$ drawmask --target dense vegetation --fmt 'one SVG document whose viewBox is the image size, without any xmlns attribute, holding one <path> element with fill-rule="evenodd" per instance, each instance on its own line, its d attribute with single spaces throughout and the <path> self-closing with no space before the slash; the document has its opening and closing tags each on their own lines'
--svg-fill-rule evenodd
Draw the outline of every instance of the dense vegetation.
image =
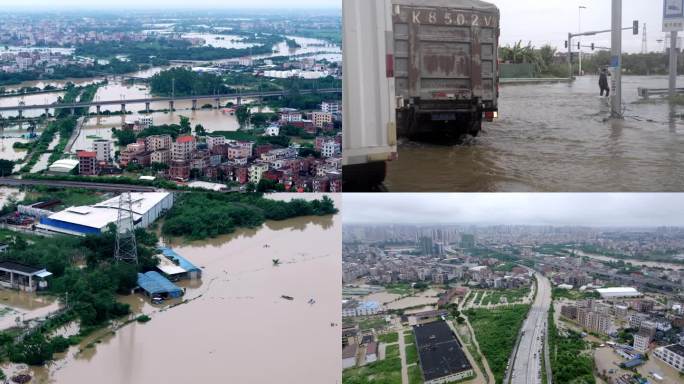
<svg viewBox="0 0 684 384">
<path fill-rule="evenodd" d="M 595 379 L 593 374 L 594 366 L 594 362 L 592 356 L 586 353 L 587 346 L 585 342 L 578 333 L 568 330 L 566 336 L 561 336 L 553 320 L 553 305 L 549 314 L 549 351 L 554 383 L 563 384 L 595 384 Z"/>
<path fill-rule="evenodd" d="M 137 230 L 139 266 L 113 262 L 115 237 L 113 224 L 107 233 L 99 236 L 92 235 L 82 238 L 59 236 L 49 238 L 15 233 L 8 231 L 0 231 L 0 242 L 9 243 L 11 248 L 1 256 L 1 260 L 10 260 L 45 268 L 53 273 L 48 289 L 49 293 L 59 297 L 66 304 L 60 314 L 28 332 L 27 336 L 8 343 L 8 355 L 13 362 L 40 365 L 51 359 L 53 353 L 63 351 L 70 345 L 78 342 L 78 337 L 67 340 L 60 337 L 49 337 L 50 333 L 55 329 L 73 320 L 79 320 L 82 336 L 113 319 L 129 314 L 130 308 L 116 300 L 116 293 L 128 294 L 136 284 L 138 271 L 151 270 L 157 263 L 154 248 L 158 241 L 155 235 L 141 230 Z"/>
<path fill-rule="evenodd" d="M 7 85 L 18 84 L 25 81 L 41 80 L 61 80 L 69 78 L 83 78 L 94 77 L 109 74 L 122 74 L 137 71 L 140 67 L 136 64 L 131 62 L 121 61 L 114 58 L 107 64 L 103 65 L 96 64 L 89 66 L 74 65 L 58 66 L 54 68 L 54 72 L 49 74 L 42 70 L 33 70 L 18 72 L 8 72 L 0 71 L 0 85 Z"/>
<path fill-rule="evenodd" d="M 0 159 L 0 177 L 4 177 L 9 175 L 13 172 L 14 162 L 10 160 Z"/>
<path fill-rule="evenodd" d="M 528 312 L 530 307 L 529 305 L 514 305 L 492 309 L 470 309 L 464 312 L 467 316 L 473 328 L 481 350 L 485 356 L 494 375 L 497 384 L 502 383 L 505 375 L 506 366 L 513 350 L 519 331 Z"/>
<path fill-rule="evenodd" d="M 358 368 L 351 368 L 343 371 L 342 380 L 343 384 L 402 384 L 401 369 L 401 361 L 399 357 L 395 357 L 377 361 Z"/>
<path fill-rule="evenodd" d="M 224 85 L 220 76 L 210 73 L 196 72 L 186 68 L 182 67 L 180 68 L 174 68 L 157 73 L 150 80 L 150 86 L 153 94 L 163 96 L 171 96 L 174 91 L 176 96 L 199 95 L 226 94 L 231 92 L 228 87 Z"/>
<path fill-rule="evenodd" d="M 283 220 L 296 217 L 315 215 L 322 216 L 338 213 L 330 197 L 325 196 L 320 200 L 307 201 L 295 199 L 288 202 L 271 200 L 257 195 L 226 194 L 212 193 L 194 193 L 182 195 L 169 212 L 162 228 L 163 234 L 197 240 L 232 233 L 236 227 L 255 227 L 262 224 L 266 220 Z"/>
<path fill-rule="evenodd" d="M 560 62 L 556 56 L 558 49 L 549 45 L 545 45 L 539 48 L 534 47 L 529 43 L 523 46 L 522 41 L 512 45 L 501 47 L 499 54 L 502 62 L 519 64 L 524 63 L 532 64 L 537 74 L 542 77 L 546 76 L 553 77 L 568 77 L 568 67 L 567 62 Z M 623 54 L 623 68 L 626 74 L 637 75 L 662 75 L 668 73 L 669 63 L 669 56 L 658 52 L 645 53 L 638 53 L 631 54 L 627 53 Z M 599 72 L 600 68 L 609 66 L 611 56 L 609 51 L 599 50 L 589 57 L 582 60 L 583 71 L 590 74 Z M 679 72 L 684 71 L 684 54 L 679 54 Z M 573 51 L 573 73 L 577 74 L 577 53 Z M 576 47 L 572 50 L 576 52 Z"/>
<path fill-rule="evenodd" d="M 208 46 L 194 47 L 190 41 L 169 39 L 162 38 L 158 39 L 150 38 L 144 41 L 128 41 L 93 43 L 88 43 L 78 46 L 75 54 L 81 56 L 90 56 L 102 58 L 109 58 L 119 55 L 125 55 L 132 63 L 150 63 L 155 66 L 172 60 L 191 60 L 204 61 L 235 58 L 252 55 L 268 54 L 272 52 L 273 46 L 283 41 L 283 37 L 271 35 L 259 35 L 257 41 L 261 44 L 250 48 L 219 48 Z"/>
</svg>

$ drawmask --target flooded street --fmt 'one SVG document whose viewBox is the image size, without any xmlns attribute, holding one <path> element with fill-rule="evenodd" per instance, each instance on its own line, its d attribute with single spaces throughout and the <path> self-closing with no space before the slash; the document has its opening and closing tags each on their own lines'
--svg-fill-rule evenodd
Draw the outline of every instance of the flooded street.
<svg viewBox="0 0 684 384">
<path fill-rule="evenodd" d="M 470 191 L 491 192 L 532 191 L 599 192 L 622 191 L 681 191 L 684 187 L 684 121 L 681 116 L 684 112 L 684 106 L 671 106 L 667 103 L 637 104 L 637 87 L 667 88 L 667 77 L 623 77 L 623 97 L 626 109 L 624 121 L 604 121 L 609 115 L 608 100 L 598 96 L 598 78 L 587 76 L 571 84 L 503 85 L 501 89 L 499 120 L 494 123 L 486 123 L 480 136 L 466 145 L 449 147 L 411 142 L 400 143 L 398 161 L 389 163 L 386 185 L 390 191 Z"/>
<path fill-rule="evenodd" d="M 180 283 L 187 291 L 185 298 L 191 302 L 161 312 L 137 295 L 126 297 L 125 301 L 152 318 L 149 323 L 128 325 L 79 355 L 74 347 L 67 353 L 67 357 L 54 363 L 50 368 L 49 383 L 195 383 L 335 383 L 339 378 L 339 330 L 341 288 L 338 280 L 329 277 L 341 275 L 341 217 L 309 217 L 279 222 L 269 222 L 257 229 L 239 231 L 232 235 L 206 241 L 190 243 L 175 241 L 168 244 L 178 253 L 204 269 L 201 282 Z M 281 259 L 282 265 L 274 267 L 271 259 Z M 281 295 L 293 296 L 292 301 L 282 299 Z M 332 196 L 338 206 L 342 199 Z"/>
</svg>

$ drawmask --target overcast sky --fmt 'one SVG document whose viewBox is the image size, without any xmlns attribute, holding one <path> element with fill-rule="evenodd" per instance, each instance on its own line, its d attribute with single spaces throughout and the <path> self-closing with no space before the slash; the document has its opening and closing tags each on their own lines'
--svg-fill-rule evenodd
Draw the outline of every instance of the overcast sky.
<svg viewBox="0 0 684 384">
<path fill-rule="evenodd" d="M 501 45 L 511 44 L 519 40 L 526 42 L 531 40 L 534 45 L 539 46 L 547 43 L 564 50 L 564 43 L 569 32 L 576 33 L 579 29 L 579 5 L 586 6 L 587 9 L 582 10 L 582 31 L 611 29 L 611 0 L 488 0 L 500 7 L 502 28 Z M 640 29 L 646 22 L 649 51 L 663 51 L 663 44 L 655 41 L 663 38 L 662 23 L 663 0 L 623 0 L 623 27 L 631 26 L 633 20 L 640 20 Z M 642 36 L 633 36 L 632 30 L 623 32 L 623 49 L 628 52 L 641 52 Z M 610 33 L 582 38 L 583 45 L 589 45 L 593 42 L 598 46 L 610 47 Z"/>
<path fill-rule="evenodd" d="M 563 49 L 568 32 L 577 32 L 579 28 L 578 6 L 582 5 L 588 8 L 582 11 L 582 31 L 609 29 L 611 24 L 611 0 L 489 0 L 500 7 L 502 14 L 502 45 L 511 44 L 518 40 L 531 41 L 536 47 L 547 43 Z M 155 8 L 164 10 L 178 8 L 226 9 L 263 8 L 341 8 L 341 0 L 252 0 L 248 1 L 236 0 L 205 0 L 194 2 L 183 0 L 106 0 L 102 1 L 78 0 L 0 0 L 2 6 L 15 6 L 34 9 L 62 7 L 69 8 L 114 8 L 118 9 Z M 623 26 L 631 26 L 633 20 L 638 19 L 642 27 L 645 22 L 648 28 L 648 46 L 650 51 L 663 50 L 663 44 L 656 41 L 663 38 L 662 27 L 662 0 L 623 0 Z M 640 52 L 642 43 L 642 36 L 633 36 L 631 31 L 624 31 L 623 46 L 626 52 Z M 589 45 L 593 42 L 598 46 L 610 46 L 610 34 L 604 34 L 583 39 L 584 45 Z"/>
<path fill-rule="evenodd" d="M 684 226 L 684 194 L 496 194 L 492 193 L 476 194 L 343 194 L 343 219 L 346 224 L 356 223 L 435 224 L 515 225 L 602 226 Z"/>
<path fill-rule="evenodd" d="M 172 8 L 188 9 L 192 8 L 211 9 L 253 9 L 266 7 L 271 8 L 341 8 L 341 0 L 251 0 L 247 1 L 237 0 L 203 0 L 199 1 L 177 0 L 105 0 L 101 1 L 81 0 L 0 0 L 0 4 L 4 6 L 14 6 L 24 8 L 38 8 L 47 7 L 54 9 L 59 7 L 93 9 L 101 8 L 118 9 L 134 8 L 155 9 L 166 10 Z"/>
</svg>

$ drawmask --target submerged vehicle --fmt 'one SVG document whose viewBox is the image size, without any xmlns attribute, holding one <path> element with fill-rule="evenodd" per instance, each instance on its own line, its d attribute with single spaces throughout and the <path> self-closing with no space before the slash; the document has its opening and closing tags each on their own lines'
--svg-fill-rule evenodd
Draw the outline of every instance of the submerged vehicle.
<svg viewBox="0 0 684 384">
<path fill-rule="evenodd" d="M 386 162 L 397 159 L 397 137 L 421 138 L 427 136 L 445 139 L 449 143 L 459 140 L 465 135 L 478 136 L 484 120 L 491 121 L 498 117 L 499 75 L 498 55 L 500 28 L 500 12 L 494 4 L 476 0 L 345 0 L 343 4 L 344 36 L 343 121 L 343 190 L 351 192 L 375 190 L 385 180 Z"/>
</svg>

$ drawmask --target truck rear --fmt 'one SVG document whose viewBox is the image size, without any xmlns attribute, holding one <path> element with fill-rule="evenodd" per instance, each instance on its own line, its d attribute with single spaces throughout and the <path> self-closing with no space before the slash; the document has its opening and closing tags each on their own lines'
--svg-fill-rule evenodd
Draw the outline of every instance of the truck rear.
<svg viewBox="0 0 684 384">
<path fill-rule="evenodd" d="M 393 48 L 387 51 L 393 58 L 391 67 L 386 70 L 395 80 L 397 111 L 397 129 L 399 135 L 413 137 L 426 135 L 458 138 L 466 134 L 475 136 L 480 132 L 483 119 L 491 121 L 498 115 L 498 46 L 500 13 L 495 5 L 477 0 L 392 0 Z"/>
<path fill-rule="evenodd" d="M 388 75 L 388 69 L 393 65 L 391 61 L 393 48 L 391 8 L 391 0 L 343 0 L 343 190 L 348 192 L 380 190 L 385 177 L 386 162 L 397 157 L 396 106 L 394 79 Z"/>
</svg>

